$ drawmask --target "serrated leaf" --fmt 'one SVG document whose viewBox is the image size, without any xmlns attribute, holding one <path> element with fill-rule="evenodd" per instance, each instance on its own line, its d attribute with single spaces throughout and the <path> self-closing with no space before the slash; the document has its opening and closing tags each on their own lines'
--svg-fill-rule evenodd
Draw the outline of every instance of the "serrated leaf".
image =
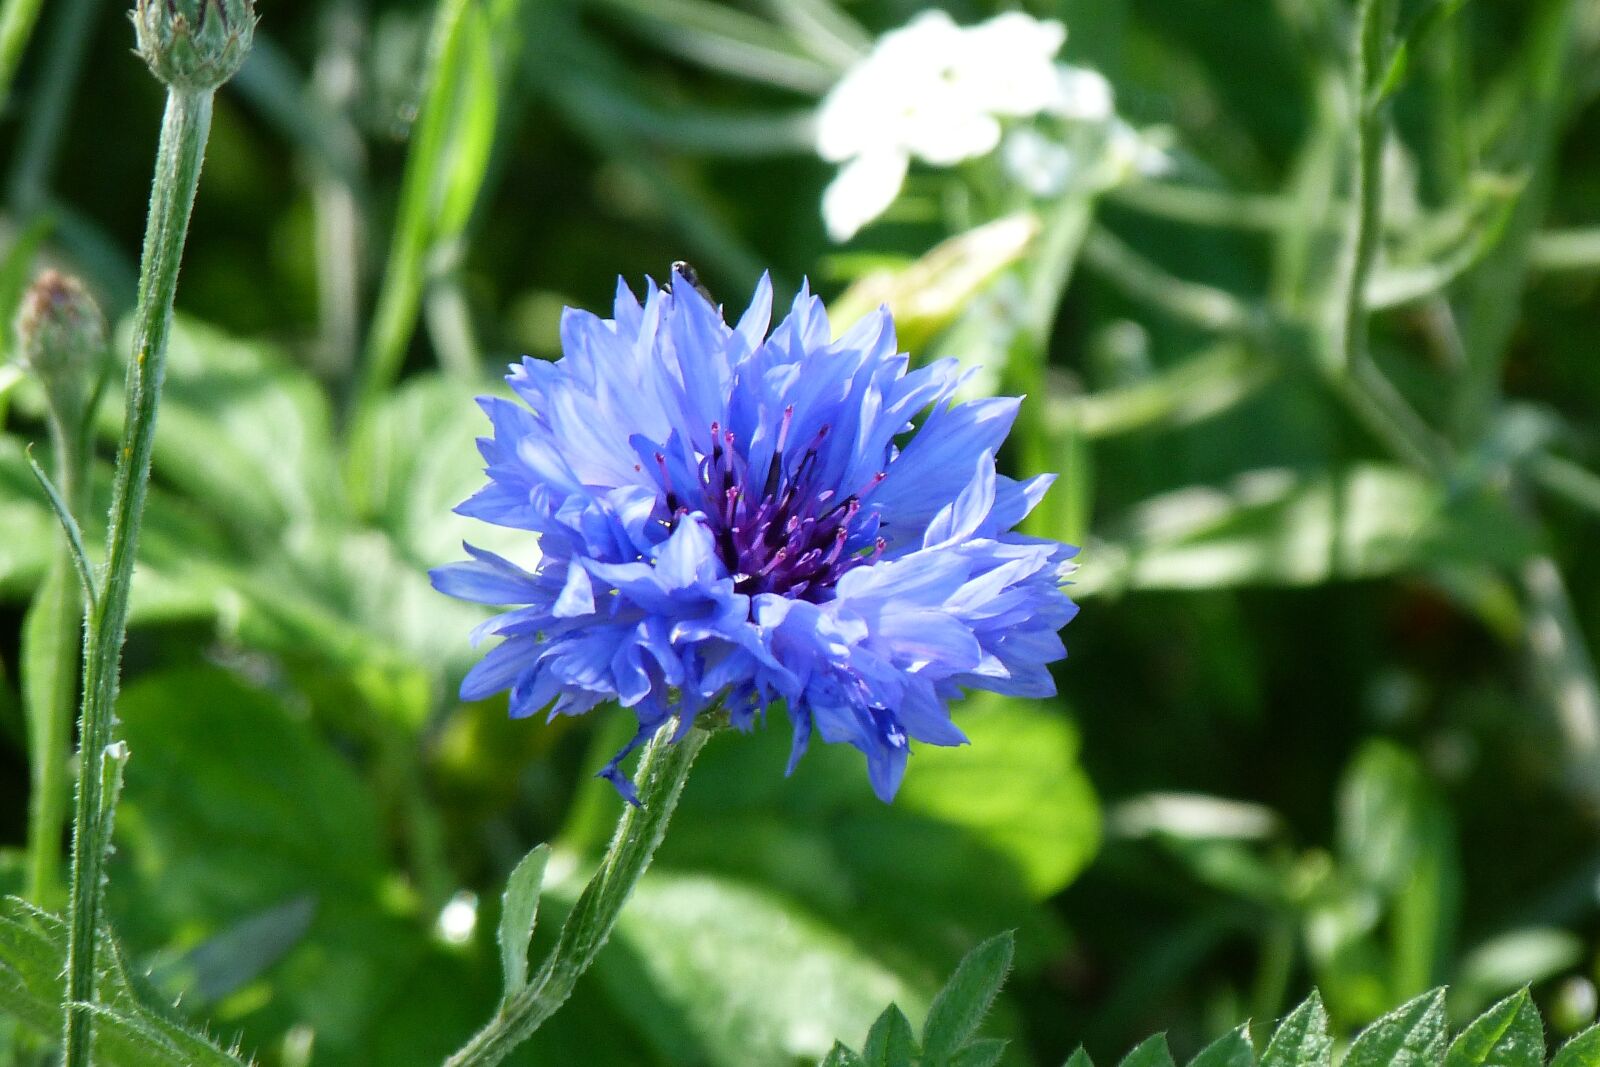
<svg viewBox="0 0 1600 1067">
<path fill-rule="evenodd" d="M 958 1052 L 947 1061 L 950 1067 L 996 1067 L 1000 1062 L 1009 1043 L 1003 1039 L 990 1038 L 974 1041 Z"/>
<path fill-rule="evenodd" d="M 97 966 L 100 1003 L 96 1007 L 95 1062 L 104 1067 L 244 1067 L 242 1061 L 181 1021 L 166 1006 L 147 997 L 127 969 L 117 944 L 108 936 L 102 934 Z M 0 1015 L 9 1016 L 42 1037 L 52 1040 L 61 1032 L 67 934 L 63 920 L 12 896 L 0 901 Z"/>
<path fill-rule="evenodd" d="M 1175 1067 L 1165 1035 L 1157 1034 L 1146 1039 L 1124 1057 L 1118 1067 Z"/>
<path fill-rule="evenodd" d="M 836 1042 L 825 1058 L 820 1062 L 819 1067 L 862 1067 L 862 1060 L 853 1052 L 841 1043 Z"/>
<path fill-rule="evenodd" d="M 1471 1023 L 1453 1042 L 1446 1056 L 1445 1067 L 1542 1067 L 1545 1050 L 1542 1020 L 1528 992 L 1524 989 L 1496 1004 Z"/>
<path fill-rule="evenodd" d="M 870 1029 L 860 1057 L 868 1067 L 910 1067 L 918 1051 L 914 1033 L 910 1023 L 897 1005 L 891 1004 L 878 1018 Z"/>
<path fill-rule="evenodd" d="M 1260 1067 L 1330 1067 L 1332 1059 L 1332 1042 L 1328 1032 L 1328 1018 L 1319 993 L 1314 992 L 1281 1023 L 1273 1035 L 1262 1058 Z"/>
<path fill-rule="evenodd" d="M 1344 1067 L 1428 1067 L 1439 1062 L 1445 1052 L 1447 1032 L 1443 990 L 1435 990 L 1415 998 L 1373 1023 L 1358 1035 L 1344 1061 Z"/>
<path fill-rule="evenodd" d="M 1092 1060 L 1084 1048 L 1080 1045 L 1071 1055 L 1062 1067 L 1094 1067 Z"/>
<path fill-rule="evenodd" d="M 1189 1062 L 1188 1067 L 1253 1067 L 1255 1060 L 1254 1049 L 1249 1037 L 1249 1027 L 1248 1022 L 1215 1041 L 1200 1052 Z"/>
<path fill-rule="evenodd" d="M 1551 1060 L 1549 1067 L 1600 1067 L 1600 1025 L 1596 1025 L 1580 1033 L 1564 1045 Z"/>
<path fill-rule="evenodd" d="M 527 979 L 529 946 L 535 927 L 544 874 L 550 852 L 549 845 L 541 844 L 525 855 L 510 874 L 502 900 L 502 909 L 498 932 L 498 939 L 503 971 L 505 994 L 511 996 L 525 987 Z"/>
<path fill-rule="evenodd" d="M 1009 931 L 981 943 L 964 958 L 950 980 L 934 999 L 924 1027 L 923 1044 L 926 1056 L 934 1060 L 950 1056 L 970 1039 L 988 1013 L 1006 978 L 1014 953 L 1014 937 Z"/>
</svg>

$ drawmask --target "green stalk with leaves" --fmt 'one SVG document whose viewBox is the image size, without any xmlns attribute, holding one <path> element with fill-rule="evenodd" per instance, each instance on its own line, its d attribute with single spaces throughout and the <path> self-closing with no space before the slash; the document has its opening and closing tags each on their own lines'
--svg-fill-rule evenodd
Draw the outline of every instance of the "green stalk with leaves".
<svg viewBox="0 0 1600 1067">
<path fill-rule="evenodd" d="M 540 845 L 521 861 L 508 882 L 499 937 L 505 991 L 495 1015 L 471 1040 L 447 1060 L 445 1067 L 489 1067 L 502 1061 L 567 1001 L 576 983 L 607 942 L 624 906 L 660 844 L 697 755 L 711 735 L 708 729 L 695 726 L 679 742 L 670 741 L 674 725 L 668 724 L 644 747 L 634 779 L 639 803 L 624 811 L 607 851 L 564 924 L 555 947 L 535 974 L 529 977 L 527 957 L 548 849 Z"/>
<path fill-rule="evenodd" d="M 134 349 L 127 368 L 124 427 L 118 453 L 107 539 L 107 562 L 100 589 L 90 593 L 84 657 L 83 700 L 80 721 L 80 772 L 74 819 L 64 1042 L 66 1067 L 84 1067 L 90 1062 L 95 1001 L 96 950 L 100 927 L 100 897 L 122 753 L 113 746 L 114 709 L 136 552 L 150 472 L 159 402 L 179 269 L 209 131 L 214 93 L 239 67 L 249 47 L 255 19 L 251 0 L 185 0 L 175 3 L 141 0 L 134 15 L 140 53 L 169 90 L 154 175 L 135 318 Z"/>
</svg>

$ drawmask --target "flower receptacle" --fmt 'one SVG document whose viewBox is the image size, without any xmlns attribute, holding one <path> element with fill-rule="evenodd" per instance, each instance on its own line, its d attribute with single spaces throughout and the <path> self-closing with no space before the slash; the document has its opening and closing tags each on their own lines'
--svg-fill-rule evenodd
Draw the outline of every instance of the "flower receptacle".
<svg viewBox="0 0 1600 1067">
<path fill-rule="evenodd" d="M 137 50 L 160 80 L 176 90 L 200 92 L 215 90 L 237 73 L 251 45 L 256 18 L 252 0 L 138 0 L 133 15 L 137 39 Z"/>
</svg>

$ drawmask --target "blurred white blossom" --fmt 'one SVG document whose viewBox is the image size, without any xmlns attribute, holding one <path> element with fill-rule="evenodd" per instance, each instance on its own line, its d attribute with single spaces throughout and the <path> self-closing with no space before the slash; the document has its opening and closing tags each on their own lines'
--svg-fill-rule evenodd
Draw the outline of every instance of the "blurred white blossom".
<svg viewBox="0 0 1600 1067">
<path fill-rule="evenodd" d="M 1062 24 L 1011 11 L 970 27 L 959 26 L 944 11 L 932 10 L 880 38 L 869 55 L 849 70 L 823 101 L 818 115 L 816 148 L 821 158 L 842 166 L 824 194 L 822 209 L 828 232 L 835 241 L 845 241 L 888 208 L 900 192 L 912 160 L 944 168 L 1000 149 L 1007 172 L 1034 196 L 1058 194 L 1074 176 L 1079 149 L 1023 120 L 1042 120 L 1053 126 L 1084 124 L 1107 127 L 1102 147 L 1113 149 L 1114 100 L 1110 83 L 1095 70 L 1055 62 L 1067 34 Z M 1140 160 L 1130 160 L 1127 169 L 1139 170 Z"/>
</svg>

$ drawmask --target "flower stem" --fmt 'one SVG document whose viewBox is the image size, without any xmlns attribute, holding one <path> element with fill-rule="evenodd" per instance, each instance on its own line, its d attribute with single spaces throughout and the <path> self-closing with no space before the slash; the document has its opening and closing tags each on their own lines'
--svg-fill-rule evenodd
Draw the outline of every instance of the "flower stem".
<svg viewBox="0 0 1600 1067">
<path fill-rule="evenodd" d="M 105 794 L 102 762 L 112 741 L 113 714 L 135 556 L 150 471 L 158 406 L 179 267 L 209 131 L 214 90 L 198 91 L 169 88 L 156 163 L 138 293 L 134 352 L 127 369 L 125 421 L 117 461 L 108 531 L 107 568 L 101 593 L 89 616 L 85 641 L 83 699 L 80 727 L 80 766 L 74 823 L 68 957 L 68 997 L 65 1032 L 65 1067 L 87 1067 L 90 1056 L 96 944 L 102 879 L 115 798 Z"/>
<path fill-rule="evenodd" d="M 72 562 L 72 549 L 63 533 L 58 551 L 25 626 L 25 641 L 28 649 L 26 682 L 31 751 L 34 778 L 30 802 L 27 895 L 36 905 L 50 910 L 60 907 L 61 879 L 61 838 L 66 816 L 69 774 L 67 756 L 79 668 L 78 653 L 83 641 L 83 592 Z M 56 460 L 55 484 L 73 516 L 85 514 L 87 467 L 77 428 L 64 426 L 54 417 L 49 421 Z"/>
<path fill-rule="evenodd" d="M 521 991 L 509 992 L 493 1019 L 445 1063 L 445 1067 L 488 1067 L 501 1061 L 526 1039 L 568 999 L 578 978 L 588 969 L 611 934 L 624 905 L 651 860 L 664 834 L 694 761 L 711 732 L 693 727 L 679 742 L 669 740 L 674 726 L 668 723 L 644 749 L 634 780 L 641 806 L 627 806 L 601 864 L 584 889 L 561 930 L 557 943 L 539 970 Z"/>
</svg>

